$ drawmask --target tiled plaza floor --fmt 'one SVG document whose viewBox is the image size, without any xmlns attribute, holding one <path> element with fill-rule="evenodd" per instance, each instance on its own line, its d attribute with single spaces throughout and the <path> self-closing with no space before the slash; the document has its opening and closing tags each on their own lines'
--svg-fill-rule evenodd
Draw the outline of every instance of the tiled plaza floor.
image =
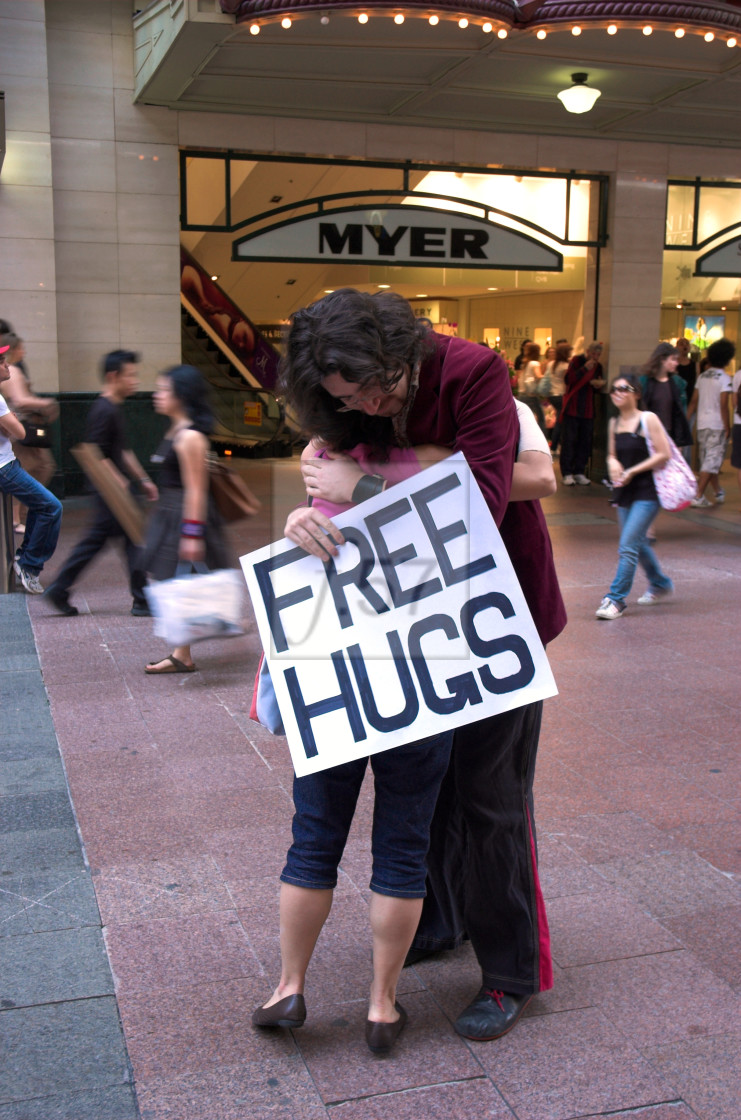
<svg viewBox="0 0 741 1120">
<path fill-rule="evenodd" d="M 405 971 L 400 990 L 411 1021 L 391 1059 L 373 1058 L 362 1039 L 370 956 L 367 914 L 369 795 L 367 789 L 348 845 L 336 900 L 309 973 L 307 1024 L 298 1032 L 255 1033 L 250 1011 L 271 992 L 278 970 L 277 878 L 290 837 L 292 771 L 286 745 L 247 718 L 260 641 L 251 623 L 244 638 L 196 646 L 196 675 L 145 677 L 142 665 L 163 647 L 147 619 L 131 618 L 121 559 L 111 548 L 72 592 L 81 615 L 61 618 L 39 597 L 2 597 L 4 721 L 14 722 L 17 747 L 5 772 L 0 924 L 4 937 L 0 1021 L 11 1058 L 0 1077 L 0 1120 L 134 1120 L 206 1120 L 588 1120 L 738 1120 L 741 1115 L 741 853 L 739 849 L 741 698 L 738 634 L 741 621 L 741 503 L 732 471 L 725 469 L 726 506 L 659 517 L 657 552 L 676 585 L 676 597 L 651 608 L 634 605 L 646 582 L 639 574 L 629 610 L 616 622 L 597 622 L 593 614 L 615 571 L 616 523 L 602 487 L 563 489 L 545 503 L 570 624 L 549 652 L 561 695 L 547 702 L 535 790 L 541 867 L 554 948 L 556 987 L 532 1001 L 519 1027 L 498 1043 L 470 1044 L 456 1036 L 451 1023 L 477 987 L 477 969 L 468 947 Z M 234 557 L 278 537 L 297 477 L 291 463 L 254 463 L 244 469 L 265 501 L 265 514 L 233 532 Z M 78 535 L 85 512 L 70 507 L 48 581 Z M 75 829 L 47 711 L 52 717 L 87 862 L 74 849 Z M 46 710 L 35 651 L 51 707 Z"/>
</svg>

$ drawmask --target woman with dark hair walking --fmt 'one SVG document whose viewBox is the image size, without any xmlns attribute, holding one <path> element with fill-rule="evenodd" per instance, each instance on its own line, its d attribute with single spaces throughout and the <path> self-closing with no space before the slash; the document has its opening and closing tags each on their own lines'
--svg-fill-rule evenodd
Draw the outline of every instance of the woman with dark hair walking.
<svg viewBox="0 0 741 1120">
<path fill-rule="evenodd" d="M 154 399 L 155 411 L 169 418 L 171 424 L 151 460 L 160 465 L 159 500 L 148 529 L 142 565 L 149 577 L 158 580 L 170 579 L 175 575 L 179 563 L 191 564 L 205 561 L 210 570 L 229 566 L 222 534 L 222 519 L 209 499 L 208 455 L 210 446 L 208 436 L 213 420 L 208 398 L 207 384 L 198 370 L 191 366 L 181 365 L 169 369 L 158 378 Z M 144 672 L 152 674 L 189 673 L 196 670 L 189 645 L 181 645 L 165 658 L 148 663 Z"/>
<path fill-rule="evenodd" d="M 671 457 L 665 429 L 656 415 L 640 409 L 641 389 L 639 379 L 632 375 L 618 375 L 611 389 L 611 398 L 619 414 L 609 423 L 607 466 L 616 499 L 620 534 L 618 567 L 610 588 L 596 612 L 597 619 L 610 620 L 620 617 L 624 612 L 637 567 L 641 565 L 649 579 L 649 587 L 637 602 L 641 604 L 652 604 L 674 591 L 672 582 L 662 571 L 646 534 L 660 507 L 653 478 L 653 471 L 661 467 Z"/>
<path fill-rule="evenodd" d="M 693 441 L 686 413 L 688 404 L 685 381 L 676 373 L 679 360 L 679 352 L 676 347 L 666 341 L 657 345 L 643 369 L 640 380 L 643 407 L 657 415 L 669 435 L 680 449 L 691 446 Z"/>
</svg>

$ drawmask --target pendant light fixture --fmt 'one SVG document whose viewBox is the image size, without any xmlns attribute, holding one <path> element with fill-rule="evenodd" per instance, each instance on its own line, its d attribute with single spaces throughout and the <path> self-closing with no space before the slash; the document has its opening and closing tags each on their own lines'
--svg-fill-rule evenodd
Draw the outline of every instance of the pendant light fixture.
<svg viewBox="0 0 741 1120">
<path fill-rule="evenodd" d="M 588 75 L 585 71 L 571 74 L 573 85 L 568 88 L 558 92 L 557 96 L 569 113 L 580 114 L 585 113 L 591 110 L 596 101 L 601 95 L 601 91 L 593 87 L 586 86 Z"/>
</svg>

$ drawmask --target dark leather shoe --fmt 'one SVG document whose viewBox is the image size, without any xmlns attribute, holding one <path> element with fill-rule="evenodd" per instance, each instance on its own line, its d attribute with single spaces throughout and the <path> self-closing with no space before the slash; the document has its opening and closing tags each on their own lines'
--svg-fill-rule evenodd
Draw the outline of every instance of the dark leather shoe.
<svg viewBox="0 0 741 1120">
<path fill-rule="evenodd" d="M 252 1014 L 252 1025 L 259 1027 L 282 1027 L 295 1029 L 304 1025 L 306 1017 L 306 1007 L 303 994 L 293 994 L 268 1007 L 258 1007 Z"/>
<path fill-rule="evenodd" d="M 75 616 L 79 613 L 77 608 L 69 603 L 67 594 L 56 590 L 53 584 L 45 590 L 44 595 L 45 600 L 49 602 L 57 612 L 66 616 Z"/>
<path fill-rule="evenodd" d="M 146 603 L 139 603 L 135 602 L 132 606 L 130 613 L 134 616 L 139 617 L 151 617 L 151 611 L 149 607 Z"/>
<path fill-rule="evenodd" d="M 461 1014 L 453 1025 L 458 1034 L 468 1039 L 478 1041 L 489 1041 L 501 1037 L 514 1027 L 531 999 L 531 994 L 511 994 L 499 990 L 482 987 L 477 996 Z"/>
<path fill-rule="evenodd" d="M 390 1053 L 407 1021 L 407 1014 L 401 1004 L 396 1001 L 395 1008 L 399 1014 L 399 1018 L 393 1022 L 374 1022 L 367 1019 L 365 1033 L 367 1045 L 372 1052 L 378 1054 L 386 1054 Z"/>
</svg>

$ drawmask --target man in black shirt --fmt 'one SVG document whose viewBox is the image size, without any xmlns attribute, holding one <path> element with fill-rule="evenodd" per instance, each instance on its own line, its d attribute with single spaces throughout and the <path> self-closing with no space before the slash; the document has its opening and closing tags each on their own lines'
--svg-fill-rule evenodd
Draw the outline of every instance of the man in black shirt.
<svg viewBox="0 0 741 1120">
<path fill-rule="evenodd" d="M 99 446 L 103 457 L 102 464 L 120 488 L 125 491 L 135 482 L 150 501 L 155 501 L 158 495 L 156 486 L 148 477 L 128 445 L 121 406 L 124 400 L 136 391 L 138 386 L 137 354 L 129 351 L 115 351 L 105 356 L 102 362 L 102 374 L 105 387 L 90 409 L 86 425 L 85 442 Z M 54 581 L 46 590 L 45 597 L 58 612 L 67 615 L 76 615 L 79 610 L 69 602 L 69 592 L 76 579 L 110 539 L 120 539 L 124 546 L 133 601 L 131 613 L 135 615 L 150 615 L 144 591 L 145 575 L 139 566 L 140 549 L 129 537 L 97 491 L 93 498 L 92 520 L 86 533 L 75 547 Z"/>
</svg>

